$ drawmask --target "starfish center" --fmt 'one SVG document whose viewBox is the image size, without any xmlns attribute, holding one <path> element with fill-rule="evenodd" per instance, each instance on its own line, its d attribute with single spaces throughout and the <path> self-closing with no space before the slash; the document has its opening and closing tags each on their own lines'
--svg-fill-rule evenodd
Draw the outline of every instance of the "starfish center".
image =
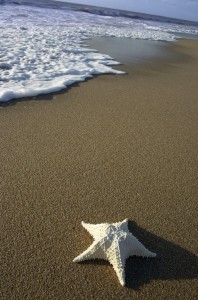
<svg viewBox="0 0 198 300">
<path fill-rule="evenodd" d="M 106 235 L 108 236 L 112 236 L 112 238 L 116 237 L 119 241 L 120 240 L 126 239 L 127 235 L 126 232 L 125 232 L 121 229 L 120 228 L 113 225 L 110 225 L 106 230 Z"/>
</svg>

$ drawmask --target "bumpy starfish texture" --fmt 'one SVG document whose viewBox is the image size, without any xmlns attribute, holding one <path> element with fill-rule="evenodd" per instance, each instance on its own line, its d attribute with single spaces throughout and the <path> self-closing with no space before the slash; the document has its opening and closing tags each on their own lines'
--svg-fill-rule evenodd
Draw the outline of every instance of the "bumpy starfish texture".
<svg viewBox="0 0 198 300">
<path fill-rule="evenodd" d="M 81 223 L 84 228 L 93 236 L 94 240 L 91 246 L 81 254 L 74 259 L 73 262 L 78 262 L 91 259 L 101 259 L 108 260 L 113 267 L 118 277 L 119 281 L 121 285 L 125 285 L 125 263 L 126 259 L 130 256 L 155 257 L 157 253 L 154 253 L 145 248 L 141 242 L 128 230 L 128 221 L 126 218 L 124 221 L 116 223 L 110 224 L 106 223 L 96 224 L 90 224 L 83 222 Z"/>
</svg>

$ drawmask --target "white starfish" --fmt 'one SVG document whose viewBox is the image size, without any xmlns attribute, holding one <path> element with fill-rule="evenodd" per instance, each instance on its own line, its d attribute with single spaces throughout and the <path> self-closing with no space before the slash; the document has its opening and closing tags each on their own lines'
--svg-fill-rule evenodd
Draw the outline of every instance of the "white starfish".
<svg viewBox="0 0 198 300">
<path fill-rule="evenodd" d="M 154 257 L 157 255 L 145 248 L 141 242 L 128 230 L 128 219 L 123 220 L 125 221 L 111 224 L 106 223 L 96 224 L 89 224 L 81 221 L 82 226 L 94 237 L 94 241 L 90 247 L 81 254 L 74 259 L 73 262 L 78 262 L 91 259 L 101 259 L 108 260 L 113 267 L 117 275 L 121 285 L 125 285 L 125 262 L 128 257 L 133 255 L 137 256 L 148 257 Z"/>
</svg>

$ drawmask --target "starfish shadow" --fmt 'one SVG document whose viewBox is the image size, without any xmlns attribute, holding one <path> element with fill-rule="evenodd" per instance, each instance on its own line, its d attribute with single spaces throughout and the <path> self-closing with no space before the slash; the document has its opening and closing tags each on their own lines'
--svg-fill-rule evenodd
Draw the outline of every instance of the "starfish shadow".
<svg viewBox="0 0 198 300">
<path fill-rule="evenodd" d="M 136 237 L 143 243 L 145 247 L 152 251 L 157 253 L 157 258 L 147 258 L 129 257 L 127 261 L 125 269 L 126 273 L 126 287 L 137 290 L 143 285 L 147 284 L 153 280 L 167 280 L 192 279 L 197 278 L 197 267 L 198 261 L 197 256 L 175 244 L 153 234 L 138 226 L 135 222 L 129 221 L 128 223 L 128 227 L 135 237 Z"/>
</svg>

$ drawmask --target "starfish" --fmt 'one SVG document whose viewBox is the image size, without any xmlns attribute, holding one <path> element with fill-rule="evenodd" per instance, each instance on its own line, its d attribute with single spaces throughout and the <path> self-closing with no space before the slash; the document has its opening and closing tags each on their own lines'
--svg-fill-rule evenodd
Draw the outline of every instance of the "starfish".
<svg viewBox="0 0 198 300">
<path fill-rule="evenodd" d="M 126 219 L 121 222 L 110 224 L 106 223 L 96 224 L 89 224 L 81 221 L 82 226 L 93 236 L 94 240 L 90 247 L 81 254 L 74 259 L 73 262 L 78 262 L 91 259 L 101 259 L 108 260 L 113 267 L 118 277 L 120 284 L 124 286 L 125 284 L 125 263 L 126 259 L 130 256 L 155 257 L 157 253 L 154 253 L 145 248 L 141 242 L 128 230 L 128 219 Z"/>
</svg>

